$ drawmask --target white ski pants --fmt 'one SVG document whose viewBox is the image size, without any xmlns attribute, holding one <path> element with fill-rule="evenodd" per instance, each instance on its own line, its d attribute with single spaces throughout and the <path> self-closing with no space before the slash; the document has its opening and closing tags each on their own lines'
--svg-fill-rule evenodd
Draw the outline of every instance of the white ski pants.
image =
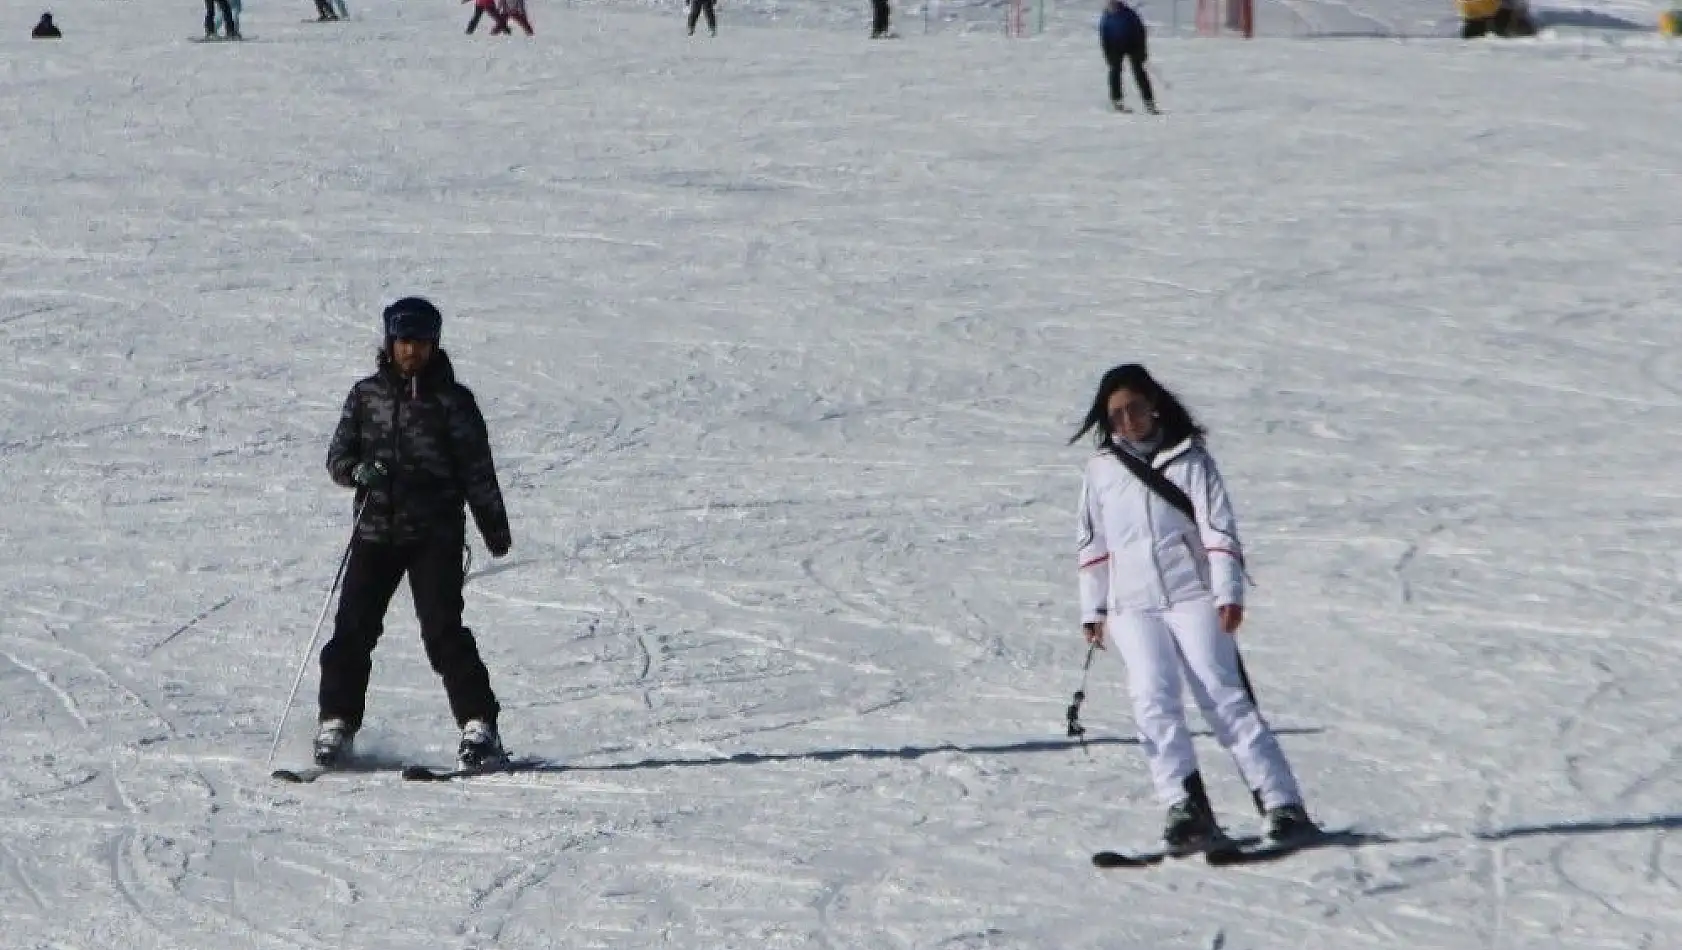
<svg viewBox="0 0 1682 950">
<path fill-rule="evenodd" d="M 1233 755 L 1248 787 L 1260 795 L 1264 807 L 1303 803 L 1297 783 L 1276 737 L 1243 687 L 1234 637 L 1221 631 L 1213 601 L 1202 597 L 1163 609 L 1126 609 L 1109 614 L 1106 625 L 1107 637 L 1125 663 L 1137 726 L 1158 797 L 1167 806 L 1186 797 L 1181 783 L 1199 767 L 1182 701 L 1182 673 L 1218 742 Z"/>
</svg>

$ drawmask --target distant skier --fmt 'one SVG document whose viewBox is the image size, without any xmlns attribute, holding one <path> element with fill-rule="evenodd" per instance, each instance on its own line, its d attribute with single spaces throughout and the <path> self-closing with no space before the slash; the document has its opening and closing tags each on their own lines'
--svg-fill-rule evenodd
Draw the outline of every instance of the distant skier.
<svg viewBox="0 0 1682 950">
<path fill-rule="evenodd" d="M 717 26 L 715 8 L 715 0 L 691 0 L 687 20 L 687 29 L 688 35 L 694 36 L 699 18 L 704 14 L 709 34 L 713 36 L 717 36 Z"/>
<path fill-rule="evenodd" d="M 489 15 L 495 24 L 491 33 L 508 32 L 506 19 L 498 6 L 498 0 L 460 0 L 464 3 L 473 1 L 474 7 L 473 13 L 466 27 L 466 32 L 469 36 L 474 33 L 482 17 Z"/>
<path fill-rule="evenodd" d="M 354 489 L 360 515 L 350 547 L 332 637 L 320 654 L 319 730 L 314 745 L 315 762 L 326 767 L 343 762 L 363 721 L 372 658 L 392 596 L 406 573 L 430 665 L 443 681 L 450 708 L 461 731 L 457 757 L 463 769 L 491 765 L 506 760 L 497 728 L 499 706 L 471 631 L 462 625 L 466 506 L 493 557 L 506 556 L 512 540 L 483 416 L 471 391 L 457 382 L 448 355 L 438 347 L 442 318 L 434 304 L 413 296 L 395 302 L 384 310 L 385 342 L 377 357 L 377 373 L 356 383 L 349 393 L 327 454 L 327 468 L 335 484 Z"/>
<path fill-rule="evenodd" d="M 62 33 L 53 21 L 51 12 L 47 12 L 42 14 L 40 19 L 33 29 L 31 36 L 35 39 L 53 39 L 62 38 Z"/>
<path fill-rule="evenodd" d="M 229 9 L 233 17 L 232 21 L 237 32 L 238 21 L 242 18 L 242 4 L 241 0 L 229 0 Z M 227 21 L 224 21 L 218 10 L 217 18 L 221 27 L 226 30 Z"/>
<path fill-rule="evenodd" d="M 1103 53 L 1108 67 L 1108 88 L 1112 107 L 1117 111 L 1128 111 L 1124 102 L 1121 71 L 1124 62 L 1129 64 L 1147 111 L 1155 114 L 1157 110 L 1150 80 L 1146 72 L 1148 30 L 1141 17 L 1123 0 L 1109 0 L 1098 26 Z"/>
<path fill-rule="evenodd" d="M 491 32 L 493 36 L 499 34 L 512 35 L 508 23 L 512 21 L 519 24 L 527 36 L 534 35 L 528 16 L 525 0 L 498 0 L 497 12 L 501 13 L 501 18 Z"/>
<path fill-rule="evenodd" d="M 340 13 L 335 8 L 331 0 L 314 0 L 314 4 L 317 14 L 317 22 L 324 22 L 336 21 L 341 19 Z"/>
<path fill-rule="evenodd" d="M 1169 808 L 1163 842 L 1172 853 L 1195 851 L 1219 842 L 1222 836 L 1204 786 L 1182 704 L 1182 681 L 1188 682 L 1219 743 L 1232 753 L 1259 806 L 1265 808 L 1267 838 L 1279 842 L 1315 832 L 1290 766 L 1274 734 L 1253 701 L 1233 638 L 1243 620 L 1243 557 L 1233 511 L 1215 461 L 1203 444 L 1204 431 L 1174 394 L 1157 382 L 1141 364 L 1124 364 L 1105 373 L 1074 442 L 1096 430 L 1098 450 L 1085 464 L 1078 517 L 1078 584 L 1081 618 L 1086 640 L 1099 648 L 1114 643 L 1125 665 L 1136 722 L 1157 795 Z"/>
<path fill-rule="evenodd" d="M 890 0 L 871 0 L 872 12 L 872 28 L 871 39 L 894 37 L 890 29 L 890 23 L 891 13 Z"/>
<path fill-rule="evenodd" d="M 237 20 L 230 5 L 230 0 L 204 0 L 206 12 L 204 22 L 205 39 L 218 39 L 218 13 L 220 13 L 220 20 L 225 38 L 231 40 L 242 39 Z"/>
</svg>

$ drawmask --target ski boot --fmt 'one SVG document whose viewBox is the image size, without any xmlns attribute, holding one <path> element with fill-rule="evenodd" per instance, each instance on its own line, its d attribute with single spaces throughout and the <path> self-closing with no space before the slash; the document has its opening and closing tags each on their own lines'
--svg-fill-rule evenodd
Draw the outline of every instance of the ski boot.
<svg viewBox="0 0 1682 950">
<path fill-rule="evenodd" d="M 1169 808 L 1163 838 L 1165 848 L 1170 855 L 1181 856 L 1204 851 L 1224 840 L 1224 834 L 1218 825 L 1199 773 L 1194 772 L 1182 782 L 1186 797 Z"/>
<path fill-rule="evenodd" d="M 1267 841 L 1273 844 L 1286 843 L 1319 834 L 1319 829 L 1310 818 L 1302 804 L 1294 803 L 1274 807 L 1267 810 L 1264 823 L 1265 827 L 1264 834 Z"/>
<path fill-rule="evenodd" d="M 350 757 L 353 747 L 355 730 L 351 729 L 345 719 L 331 718 L 322 721 L 314 743 L 314 761 L 316 765 L 325 768 L 342 764 Z"/>
<path fill-rule="evenodd" d="M 508 761 L 507 753 L 503 748 L 496 727 L 484 720 L 474 719 L 464 725 L 458 750 L 458 766 L 464 770 L 493 768 L 505 765 Z"/>
</svg>

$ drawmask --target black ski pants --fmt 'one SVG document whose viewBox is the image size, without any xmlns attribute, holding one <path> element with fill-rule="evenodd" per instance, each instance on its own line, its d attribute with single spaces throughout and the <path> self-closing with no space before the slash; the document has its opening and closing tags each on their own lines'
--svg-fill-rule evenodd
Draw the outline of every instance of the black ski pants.
<svg viewBox="0 0 1682 950">
<path fill-rule="evenodd" d="M 509 32 L 507 18 L 497 10 L 484 8 L 476 5 L 467 25 L 466 33 L 470 35 L 474 33 L 482 17 L 488 14 L 496 24 L 492 34 Z"/>
<path fill-rule="evenodd" d="M 716 23 L 715 0 L 691 0 L 690 8 L 687 20 L 687 29 L 690 34 L 694 33 L 699 18 L 704 14 L 706 23 L 710 32 L 716 33 Z"/>
<path fill-rule="evenodd" d="M 1108 91 L 1112 102 L 1119 102 L 1123 100 L 1121 71 L 1124 63 L 1130 65 L 1133 78 L 1139 89 L 1142 99 L 1147 103 L 1154 103 L 1153 89 L 1145 67 L 1148 52 L 1143 41 L 1121 45 L 1103 45 L 1103 51 L 1108 67 Z"/>
<path fill-rule="evenodd" d="M 446 531 L 423 543 L 404 545 L 376 544 L 357 539 L 352 542 L 332 636 L 321 652 L 320 719 L 343 718 L 354 731 L 362 725 L 374 650 L 382 633 L 384 616 L 401 580 L 406 573 L 420 625 L 423 645 L 431 667 L 442 679 L 457 726 L 478 718 L 494 724 L 500 710 L 471 631 L 462 625 L 464 536 Z"/>
<path fill-rule="evenodd" d="M 872 10 L 872 37 L 885 36 L 889 31 L 890 13 L 890 0 L 871 0 Z"/>
<path fill-rule="evenodd" d="M 237 23 L 232 12 L 229 0 L 205 0 L 206 13 L 204 24 L 205 36 L 213 36 L 217 34 L 216 25 L 216 11 L 219 6 L 226 26 L 226 35 L 232 37 L 240 35 Z"/>
</svg>

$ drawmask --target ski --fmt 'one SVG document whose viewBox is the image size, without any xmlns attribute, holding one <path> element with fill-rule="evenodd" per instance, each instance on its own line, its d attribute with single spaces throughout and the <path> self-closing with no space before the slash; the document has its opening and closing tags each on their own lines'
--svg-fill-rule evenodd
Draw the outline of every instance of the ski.
<svg viewBox="0 0 1682 950">
<path fill-rule="evenodd" d="M 1165 851 L 1158 850 L 1154 851 L 1130 853 L 1111 851 L 1100 851 L 1093 854 L 1091 860 L 1095 867 L 1102 869 L 1153 867 L 1163 862 L 1167 856 Z"/>
<path fill-rule="evenodd" d="M 1094 866 L 1101 869 L 1142 868 L 1155 867 L 1170 858 L 1182 858 L 1202 855 L 1209 864 L 1217 864 L 1217 855 L 1225 856 L 1253 848 L 1263 843 L 1261 838 L 1254 836 L 1231 838 L 1223 835 L 1191 849 L 1170 851 L 1164 848 L 1135 852 L 1100 851 L 1093 854 L 1090 860 Z"/>
<path fill-rule="evenodd" d="M 1333 831 L 1315 829 L 1277 841 L 1262 840 L 1243 846 L 1209 853 L 1206 857 L 1210 866 L 1226 866 L 1261 863 L 1279 859 L 1303 850 L 1332 846 L 1354 847 L 1366 844 L 1384 843 L 1390 839 L 1382 835 L 1368 835 L 1345 829 Z"/>
<path fill-rule="evenodd" d="M 1258 836 L 1222 839 L 1199 852 L 1209 867 L 1228 867 L 1269 862 L 1289 856 L 1301 851 L 1324 847 L 1357 847 L 1366 845 L 1390 843 L 1396 840 L 1382 834 L 1363 833 L 1346 828 L 1332 831 L 1316 830 L 1278 841 L 1271 841 Z M 1147 868 L 1159 865 L 1169 858 L 1187 856 L 1174 854 L 1162 849 L 1135 852 L 1100 851 L 1092 855 L 1093 866 L 1103 869 Z"/>
<path fill-rule="evenodd" d="M 518 758 L 495 764 L 468 768 L 439 768 L 418 764 L 405 765 L 400 773 L 405 781 L 444 782 L 473 777 L 517 772 L 542 770 L 550 767 L 546 759 L 535 758 Z"/>
<path fill-rule="evenodd" d="M 383 766 L 375 762 L 362 762 L 352 759 L 338 764 L 326 766 L 313 765 L 294 769 L 280 768 L 271 772 L 271 778 L 277 781 L 294 784 L 310 784 L 329 774 L 369 774 L 390 769 L 389 765 Z"/>
</svg>

